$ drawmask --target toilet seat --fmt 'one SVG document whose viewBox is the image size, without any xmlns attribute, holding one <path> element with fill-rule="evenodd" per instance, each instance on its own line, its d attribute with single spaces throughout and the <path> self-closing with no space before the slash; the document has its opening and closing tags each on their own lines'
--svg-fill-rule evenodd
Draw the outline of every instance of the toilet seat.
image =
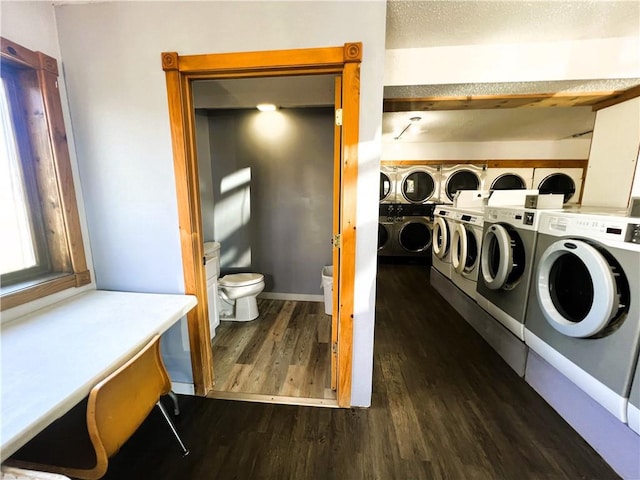
<svg viewBox="0 0 640 480">
<path fill-rule="evenodd" d="M 231 274 L 223 276 L 218 282 L 220 286 L 231 287 L 240 287 L 249 286 L 263 281 L 264 277 L 262 274 L 252 273 L 239 273 L 235 274 Z"/>
</svg>

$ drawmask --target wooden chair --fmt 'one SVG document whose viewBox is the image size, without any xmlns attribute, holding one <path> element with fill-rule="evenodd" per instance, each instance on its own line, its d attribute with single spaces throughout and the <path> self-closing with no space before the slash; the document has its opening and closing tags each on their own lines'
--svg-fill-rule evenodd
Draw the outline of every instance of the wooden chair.
<svg viewBox="0 0 640 480">
<path fill-rule="evenodd" d="M 67 430 L 64 434 L 61 425 L 53 425 L 49 432 L 45 431 L 35 439 L 20 450 L 5 463 L 13 466 L 57 473 L 77 478 L 91 480 L 101 478 L 107 471 L 108 461 L 133 434 L 147 417 L 156 404 L 159 408 L 180 445 L 184 455 L 188 453 L 166 411 L 160 402 L 160 396 L 171 393 L 171 383 L 161 358 L 159 348 L 159 336 L 155 336 L 140 352 L 93 388 L 86 403 L 86 426 L 82 425 L 89 438 L 92 451 L 91 458 L 96 458 L 92 465 L 73 466 L 69 466 L 69 459 L 75 456 L 68 453 L 56 455 L 54 446 L 71 438 Z M 67 419 L 67 423 L 73 423 L 72 429 L 78 430 L 82 421 L 74 422 Z M 41 456 L 34 452 L 44 452 Z M 83 409 L 84 405 L 80 405 L 79 410 Z"/>
</svg>

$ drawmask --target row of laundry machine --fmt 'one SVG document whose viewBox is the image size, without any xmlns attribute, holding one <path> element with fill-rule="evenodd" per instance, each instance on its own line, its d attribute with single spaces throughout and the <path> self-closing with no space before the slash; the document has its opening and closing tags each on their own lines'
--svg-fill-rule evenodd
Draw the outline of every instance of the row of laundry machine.
<svg viewBox="0 0 640 480">
<path fill-rule="evenodd" d="M 544 193 L 562 194 L 564 204 L 571 205 L 579 200 L 583 177 L 583 168 L 489 168 L 485 165 L 466 164 L 444 165 L 429 165 L 415 164 L 411 165 L 381 165 L 380 182 L 378 241 L 378 257 L 420 257 L 429 260 L 431 255 L 434 220 L 434 212 L 437 206 L 443 204 L 452 204 L 458 191 L 530 189 L 535 188 Z"/>
<path fill-rule="evenodd" d="M 640 218 L 627 216 L 627 212 L 564 206 L 558 195 L 544 195 L 534 192 L 503 192 L 503 197 L 478 193 L 478 197 L 485 196 L 484 205 L 470 203 L 436 207 L 434 216 L 432 268 L 476 302 L 490 317 L 594 400 L 613 416 L 640 434 L 640 367 L 638 363 L 640 348 Z"/>
</svg>

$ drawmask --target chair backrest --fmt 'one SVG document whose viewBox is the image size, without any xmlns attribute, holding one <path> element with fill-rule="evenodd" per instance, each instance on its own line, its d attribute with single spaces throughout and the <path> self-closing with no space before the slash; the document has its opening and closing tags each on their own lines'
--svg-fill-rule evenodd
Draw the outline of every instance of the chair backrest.
<svg viewBox="0 0 640 480">
<path fill-rule="evenodd" d="M 89 395 L 87 410 L 87 424 L 90 437 L 95 449 L 99 464 L 104 461 L 106 470 L 107 459 L 116 453 L 138 428 L 154 407 L 160 397 L 170 391 L 171 383 L 161 358 L 159 348 L 159 336 L 155 336 L 140 352 L 93 388 Z"/>
</svg>

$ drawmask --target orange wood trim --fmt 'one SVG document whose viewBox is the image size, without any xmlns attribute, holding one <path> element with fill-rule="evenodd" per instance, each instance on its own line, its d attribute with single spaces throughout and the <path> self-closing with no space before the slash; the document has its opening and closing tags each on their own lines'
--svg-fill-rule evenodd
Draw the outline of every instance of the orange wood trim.
<svg viewBox="0 0 640 480">
<path fill-rule="evenodd" d="M 592 110 L 595 111 L 615 105 L 634 98 L 640 96 L 640 85 L 631 88 L 617 94 L 609 97 L 593 105 Z"/>
<path fill-rule="evenodd" d="M 523 108 L 592 106 L 611 98 L 617 98 L 626 91 L 606 91 L 604 92 L 578 92 L 535 94 L 493 95 L 450 96 L 434 97 L 408 98 L 388 98 L 383 101 L 383 112 L 447 110 L 509 108 Z"/>
<path fill-rule="evenodd" d="M 188 80 L 183 77 L 177 69 L 165 70 L 168 100 L 178 207 L 179 227 L 185 287 L 185 293 L 196 295 L 198 299 L 198 305 L 188 313 L 187 318 L 189 329 L 192 367 L 196 394 L 205 396 L 213 387 L 213 368 L 211 346 L 208 339 L 209 331 L 206 307 L 206 288 L 202 289 L 202 279 L 197 276 L 205 277 L 201 270 L 202 254 L 201 238 L 197 217 L 193 210 L 198 208 L 199 199 L 196 195 L 198 182 L 193 181 L 194 161 L 191 157 L 193 129 L 186 110 L 191 104 L 189 98 L 185 98 L 185 90 L 189 87 Z"/>
<path fill-rule="evenodd" d="M 503 160 L 385 160 L 381 161 L 381 165 L 388 166 L 405 166 L 428 165 L 455 165 L 459 164 L 476 165 L 485 165 L 490 168 L 586 168 L 588 164 L 588 159 L 568 159 L 564 160 L 554 159 L 545 160 L 525 159 L 520 160 L 516 159 L 507 159 Z"/>
<path fill-rule="evenodd" d="M 41 59 L 45 58 L 49 64 L 47 68 L 39 70 L 38 75 L 44 99 L 46 115 L 51 144 L 59 195 L 62 209 L 62 217 L 67 235 L 68 248 L 73 272 L 87 272 L 87 266 L 75 191 L 66 132 L 64 122 L 57 77 L 57 65 L 54 59 L 41 55 Z M 52 67 L 51 62 L 55 62 Z"/>
<path fill-rule="evenodd" d="M 206 283 L 201 263 L 202 255 L 202 234 L 200 230 L 200 211 L 198 191 L 197 164 L 189 82 L 194 79 L 256 77 L 281 75 L 338 73 L 343 71 L 343 152 L 342 191 L 341 248 L 342 268 L 339 281 L 341 295 L 338 343 L 338 399 L 341 406 L 350 406 L 351 394 L 353 324 L 353 298 L 355 279 L 355 224 L 359 119 L 359 60 L 362 50 L 360 43 L 336 47 L 292 50 L 181 56 L 171 52 L 163 53 L 161 59 L 166 78 L 178 202 L 179 223 L 186 293 L 196 294 L 200 304 L 188 314 L 194 381 L 197 394 L 203 395 L 212 388 L 213 372 L 206 308 Z"/>
<path fill-rule="evenodd" d="M 340 302 L 338 340 L 338 381 L 337 400 L 340 407 L 351 406 L 353 337 L 356 244 L 356 222 L 359 133 L 360 79 L 360 63 L 346 63 L 344 67 L 342 96 L 343 112 L 342 143 L 342 180 L 340 276 Z"/>
<path fill-rule="evenodd" d="M 27 288 L 3 295 L 0 304 L 0 310 L 6 310 L 38 299 L 71 288 L 78 286 L 78 278 L 82 279 L 88 272 L 77 275 L 70 273 L 54 279 L 43 282 Z"/>
<path fill-rule="evenodd" d="M 340 278 L 340 250 L 332 239 L 333 290 L 332 295 L 331 343 L 331 389 L 337 392 L 338 384 L 338 354 L 332 347 L 338 344 L 339 316 L 340 312 L 339 304 Z M 341 205 L 341 192 L 342 152 L 342 127 L 337 125 L 334 120 L 334 154 L 333 177 L 333 224 L 332 231 L 334 236 L 340 233 L 341 224 L 340 219 Z M 334 104 L 336 110 L 342 108 L 342 77 L 338 75 L 335 79 L 334 96 L 335 94 Z"/>
<path fill-rule="evenodd" d="M 243 71 L 252 70 L 256 72 L 263 72 L 271 68 L 278 70 L 288 67 L 315 69 L 330 66 L 340 67 L 344 64 L 345 47 L 329 47 L 323 48 L 245 52 L 178 56 L 178 69 L 183 73 L 191 73 L 206 72 L 212 70 L 220 72 L 225 70 L 236 71 Z"/>
<path fill-rule="evenodd" d="M 14 42 L 3 37 L 0 37 L 0 58 L 3 60 L 7 60 L 16 65 L 20 65 L 36 69 L 40 68 L 40 63 L 38 53 L 30 50 Z"/>
</svg>

